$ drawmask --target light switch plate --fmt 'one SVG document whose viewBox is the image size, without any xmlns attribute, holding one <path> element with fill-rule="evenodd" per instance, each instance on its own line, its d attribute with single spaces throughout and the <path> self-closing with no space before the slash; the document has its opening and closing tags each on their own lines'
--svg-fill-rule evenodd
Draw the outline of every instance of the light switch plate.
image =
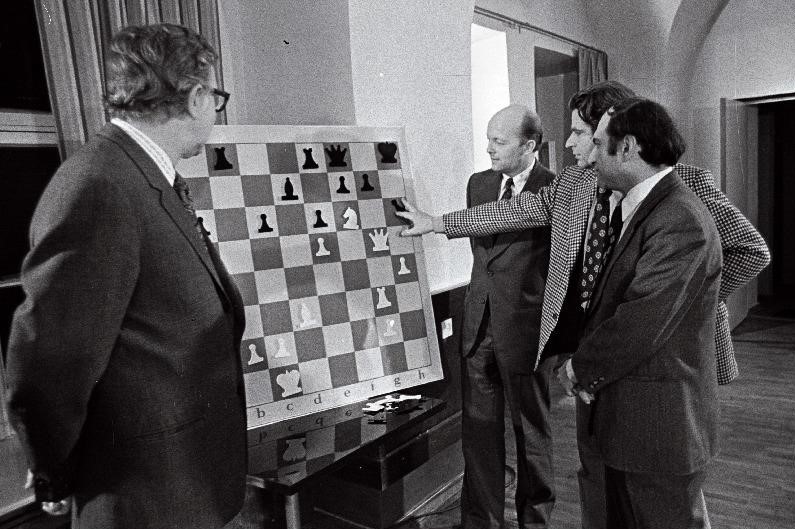
<svg viewBox="0 0 795 529">
<path fill-rule="evenodd" d="M 453 332 L 452 319 L 448 318 L 443 320 L 441 324 L 442 338 L 445 339 L 452 336 Z"/>
</svg>

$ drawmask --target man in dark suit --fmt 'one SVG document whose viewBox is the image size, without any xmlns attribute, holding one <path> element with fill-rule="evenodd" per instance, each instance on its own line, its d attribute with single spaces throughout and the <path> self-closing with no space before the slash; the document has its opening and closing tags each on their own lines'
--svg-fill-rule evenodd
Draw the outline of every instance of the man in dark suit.
<svg viewBox="0 0 795 529">
<path fill-rule="evenodd" d="M 218 56 L 203 37 L 181 26 L 161 25 L 125 28 L 112 38 L 107 59 L 107 105 L 116 118 L 59 168 L 40 200 L 30 228 L 31 249 L 23 264 L 22 283 L 27 297 L 14 316 L 8 354 L 11 418 L 27 452 L 36 496 L 49 513 L 62 513 L 72 505 L 75 528 L 220 528 L 240 511 L 245 491 L 246 455 L 244 392 L 238 348 L 245 322 L 240 297 L 215 249 L 198 227 L 185 181 L 173 170 L 178 159 L 198 155 L 229 95 L 216 88 L 214 65 Z"/>
<path fill-rule="evenodd" d="M 601 186 L 618 191 L 624 196 L 610 217 L 599 277 L 587 307 L 583 336 L 575 353 L 564 365 L 564 387 L 591 405 L 588 430 L 594 438 L 605 467 L 607 527 L 619 529 L 687 529 L 703 527 L 701 492 L 705 467 L 717 450 L 718 419 L 717 380 L 714 333 L 722 262 L 720 236 L 707 208 L 684 184 L 673 168 L 684 150 L 684 142 L 664 108 L 651 101 L 633 97 L 617 105 L 603 116 L 593 137 L 594 149 L 590 155 Z"/>
<path fill-rule="evenodd" d="M 508 402 L 514 431 L 517 459 L 516 509 L 520 527 L 546 527 L 554 502 L 551 430 L 548 422 L 551 364 L 547 363 L 534 372 L 542 300 L 549 258 L 550 228 L 542 227 L 500 235 L 471 238 L 473 261 L 471 278 L 466 297 L 462 333 L 462 442 L 465 464 L 462 498 L 462 522 L 465 529 L 504 528 L 505 480 L 505 433 L 504 406 Z M 537 190 L 553 181 L 554 175 L 534 158 L 542 137 L 541 120 L 529 108 L 513 104 L 497 112 L 489 122 L 487 130 L 488 150 L 493 168 L 471 175 L 467 189 L 467 207 L 510 197 L 517 192 Z"/>
</svg>

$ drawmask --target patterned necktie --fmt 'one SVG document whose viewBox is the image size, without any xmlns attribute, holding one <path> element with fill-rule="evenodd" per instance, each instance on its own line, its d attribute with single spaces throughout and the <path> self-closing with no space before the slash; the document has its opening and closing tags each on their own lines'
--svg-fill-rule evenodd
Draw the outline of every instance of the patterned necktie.
<svg viewBox="0 0 795 529">
<path fill-rule="evenodd" d="M 513 197 L 513 188 L 514 182 L 512 177 L 508 177 L 505 183 L 504 190 L 500 198 L 502 200 L 507 200 Z"/>
<path fill-rule="evenodd" d="M 578 282 L 579 292 L 579 300 L 583 309 L 587 308 L 591 298 L 598 275 L 602 268 L 605 261 L 605 254 L 610 235 L 609 230 L 610 198 L 612 191 L 608 189 L 598 188 L 593 216 L 588 232 L 587 242 L 584 250 L 580 281 Z M 619 214 L 620 219 L 620 210 L 617 210 Z"/>
<path fill-rule="evenodd" d="M 194 224 L 199 234 L 204 236 L 205 234 L 203 227 L 196 216 L 195 209 L 187 181 L 178 173 L 176 173 L 173 186 L 184 207 L 191 215 L 194 219 Z"/>
</svg>

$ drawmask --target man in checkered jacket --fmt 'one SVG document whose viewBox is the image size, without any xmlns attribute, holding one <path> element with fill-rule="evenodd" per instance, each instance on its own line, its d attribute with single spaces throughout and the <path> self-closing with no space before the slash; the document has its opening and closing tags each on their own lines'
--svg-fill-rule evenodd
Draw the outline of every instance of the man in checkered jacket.
<svg viewBox="0 0 795 529">
<path fill-rule="evenodd" d="M 483 236 L 526 229 L 533 226 L 551 225 L 552 236 L 549 268 L 542 309 L 542 318 L 538 352 L 534 360 L 536 365 L 544 358 L 555 355 L 571 355 L 577 348 L 583 313 L 573 285 L 580 280 L 583 247 L 597 192 L 596 172 L 586 165 L 592 147 L 592 135 L 602 115 L 611 107 L 635 93 L 615 81 L 606 81 L 584 89 L 573 96 L 569 104 L 572 114 L 572 131 L 566 143 L 577 159 L 578 165 L 565 168 L 552 184 L 541 189 L 537 194 L 522 193 L 508 201 L 494 202 L 436 217 L 430 216 L 406 203 L 408 213 L 397 213 L 412 223 L 412 227 L 403 231 L 403 236 L 413 236 L 431 232 L 443 233 L 449 238 Z M 769 263 L 770 257 L 766 243 L 754 227 L 715 185 L 712 174 L 706 170 L 683 164 L 676 164 L 675 169 L 684 182 L 705 204 L 715 220 L 721 239 L 723 263 L 715 337 L 717 362 L 718 384 L 727 384 L 737 377 L 738 371 L 731 340 L 726 300 L 730 294 L 753 278 Z M 582 467 L 578 473 L 583 529 L 604 529 L 605 523 L 603 465 L 598 451 L 589 440 L 587 429 L 588 406 L 577 400 L 578 446 Z"/>
</svg>

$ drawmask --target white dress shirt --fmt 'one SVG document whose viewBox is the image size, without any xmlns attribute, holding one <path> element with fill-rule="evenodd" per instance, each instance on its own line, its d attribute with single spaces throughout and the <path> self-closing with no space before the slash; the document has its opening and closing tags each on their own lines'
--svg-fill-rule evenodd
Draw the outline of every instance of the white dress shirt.
<svg viewBox="0 0 795 529">
<path fill-rule="evenodd" d="M 536 162 L 535 158 L 533 156 L 529 166 L 518 174 L 512 177 L 502 174 L 502 179 L 498 195 L 496 200 L 500 200 L 505 189 L 505 186 L 508 178 L 513 178 L 513 196 L 517 195 L 524 187 L 529 177 L 530 172 L 532 171 Z"/>
</svg>

